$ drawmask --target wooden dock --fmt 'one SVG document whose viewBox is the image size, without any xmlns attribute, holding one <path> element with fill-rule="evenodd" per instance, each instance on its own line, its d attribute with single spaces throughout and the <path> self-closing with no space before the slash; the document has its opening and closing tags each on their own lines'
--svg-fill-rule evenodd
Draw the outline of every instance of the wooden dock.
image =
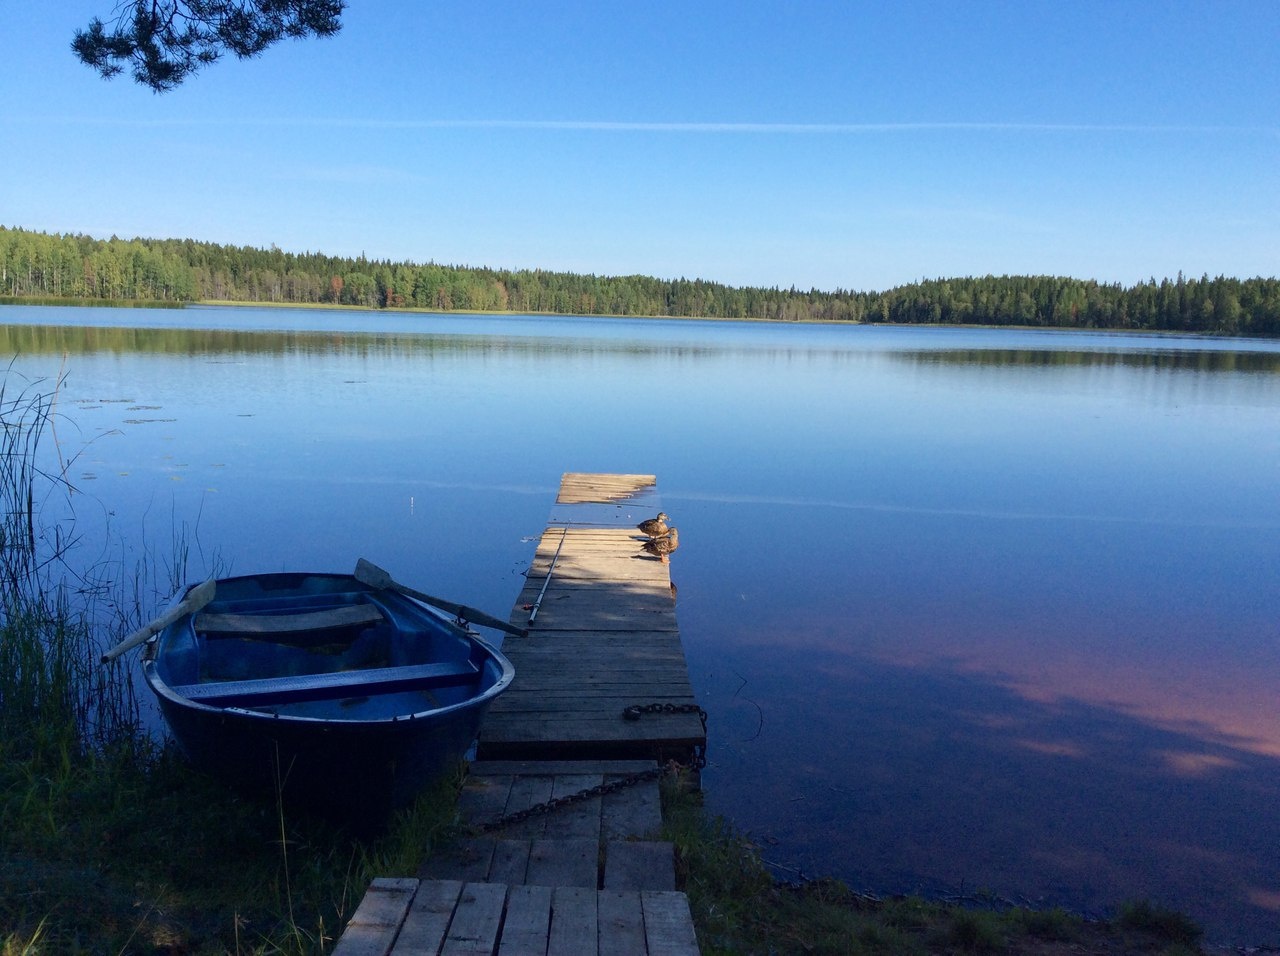
<svg viewBox="0 0 1280 956">
<path fill-rule="evenodd" d="M 480 834 L 427 861 L 415 878 L 375 879 L 339 941 L 333 956 L 416 956 L 458 953 L 693 956 L 698 950 L 687 898 L 676 889 L 674 849 L 656 837 L 662 821 L 658 783 L 659 762 L 673 759 L 697 767 L 706 747 L 705 725 L 690 684 L 675 618 L 675 593 L 667 565 L 644 553 L 635 523 L 659 511 L 655 476 L 567 474 L 510 621 L 529 630 L 528 637 L 507 637 L 502 648 L 516 667 L 516 678 L 487 716 L 460 800 L 459 813 Z M 558 808 L 526 817 L 520 812 L 566 796 L 576 797 Z"/>
<path fill-rule="evenodd" d="M 493 704 L 479 738 L 479 759 L 673 759 L 687 763 L 701 755 L 706 743 L 705 728 L 692 690 L 675 615 L 675 596 L 668 565 L 640 550 L 645 538 L 634 526 L 660 510 L 654 475 L 566 475 L 510 621 L 529 630 L 528 637 L 506 637 L 502 648 L 517 669 L 514 685 Z M 638 719 L 624 719 L 626 708 L 664 706 L 661 712 L 643 711 Z"/>
<path fill-rule="evenodd" d="M 698 950 L 686 894 L 676 891 L 673 845 L 654 839 L 662 821 L 657 778 L 653 775 L 642 783 L 593 797 L 459 843 L 448 852 L 429 859 L 415 878 L 375 879 L 337 945 L 332 956 L 434 956 L 455 953 L 628 956 L 696 956 Z M 658 769 L 654 761 L 497 761 L 473 763 L 459 802 L 463 820 L 478 827 L 548 800 Z"/>
</svg>

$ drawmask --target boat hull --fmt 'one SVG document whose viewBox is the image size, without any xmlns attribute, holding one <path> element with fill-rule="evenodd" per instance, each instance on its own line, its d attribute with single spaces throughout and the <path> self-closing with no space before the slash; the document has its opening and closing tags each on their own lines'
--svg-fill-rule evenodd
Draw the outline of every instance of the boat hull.
<svg viewBox="0 0 1280 956">
<path fill-rule="evenodd" d="M 366 825 L 409 803 L 424 787 L 455 771 L 474 742 L 490 703 L 510 684 L 515 670 L 497 649 L 425 607 L 394 592 L 376 590 L 344 575 L 290 574 L 219 580 L 215 600 L 200 614 L 183 616 L 157 635 L 144 661 L 144 674 L 176 742 L 196 767 L 248 793 L 278 797 L 288 807 L 304 808 Z M 334 619 L 352 608 L 362 608 L 380 616 L 378 622 L 264 633 L 256 628 L 292 620 Z"/>
</svg>

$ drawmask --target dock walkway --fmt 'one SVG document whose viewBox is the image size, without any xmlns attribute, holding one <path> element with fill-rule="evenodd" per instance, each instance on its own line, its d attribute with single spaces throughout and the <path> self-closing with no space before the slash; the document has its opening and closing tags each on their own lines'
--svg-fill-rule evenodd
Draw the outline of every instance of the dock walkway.
<svg viewBox="0 0 1280 956">
<path fill-rule="evenodd" d="M 513 685 L 490 707 L 460 800 L 459 813 L 475 830 L 551 799 L 601 787 L 606 791 L 476 836 L 429 860 L 415 878 L 374 880 L 334 951 L 334 956 L 420 956 L 424 954 L 664 954 L 690 956 L 699 952 L 686 896 L 677 890 L 673 847 L 655 838 L 662 822 L 657 776 L 661 761 L 696 762 L 706 748 L 705 726 L 690 684 L 674 613 L 675 595 L 666 564 L 644 553 L 636 523 L 659 511 L 655 476 L 567 474 L 510 621 L 529 630 L 528 637 L 507 637 L 502 648 L 517 669 Z M 624 710 L 642 707 L 640 719 L 626 719 Z"/>
<path fill-rule="evenodd" d="M 655 476 L 567 474 L 509 622 L 529 629 L 528 637 L 507 637 L 502 649 L 516 667 L 516 682 L 492 705 L 479 737 L 478 759 L 673 759 L 687 763 L 705 749 L 705 730 L 692 689 L 675 616 L 675 598 L 668 566 L 640 549 L 646 539 L 635 526 L 660 510 Z M 665 713 L 644 713 L 638 720 L 622 719 L 626 707 L 671 705 Z"/>
</svg>

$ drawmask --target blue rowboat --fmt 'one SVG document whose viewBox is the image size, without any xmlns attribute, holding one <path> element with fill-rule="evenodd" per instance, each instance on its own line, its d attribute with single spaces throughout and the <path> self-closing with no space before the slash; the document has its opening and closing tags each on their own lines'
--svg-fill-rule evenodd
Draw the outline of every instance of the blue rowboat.
<svg viewBox="0 0 1280 956">
<path fill-rule="evenodd" d="M 144 676 L 176 741 L 195 766 L 244 790 L 282 794 L 286 807 L 300 806 L 353 820 L 376 821 L 411 802 L 424 786 L 454 770 L 473 744 L 490 703 L 513 681 L 514 668 L 495 647 L 394 588 L 376 587 L 349 575 L 285 573 L 226 578 L 190 590 L 177 606 L 184 611 L 149 642 L 143 661 Z"/>
</svg>

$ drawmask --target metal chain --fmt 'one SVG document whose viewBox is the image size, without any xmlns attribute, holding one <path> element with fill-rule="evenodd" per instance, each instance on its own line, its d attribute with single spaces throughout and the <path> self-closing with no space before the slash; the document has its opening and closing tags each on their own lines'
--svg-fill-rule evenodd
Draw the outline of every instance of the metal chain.
<svg viewBox="0 0 1280 956">
<path fill-rule="evenodd" d="M 703 731 L 706 732 L 708 715 L 705 709 L 696 704 L 653 703 L 645 705 L 632 705 L 623 710 L 623 718 L 634 722 L 639 720 L 643 714 L 650 713 L 672 714 L 681 713 L 694 713 L 698 715 L 701 721 Z"/>
<path fill-rule="evenodd" d="M 649 780 L 656 780 L 672 770 L 671 765 L 656 767 L 560 797 L 553 798 L 525 809 L 505 815 L 473 828 L 476 833 L 488 833 L 498 829 L 524 821 L 532 817 L 553 812 L 565 806 L 619 791 Z"/>
<path fill-rule="evenodd" d="M 643 714 L 670 714 L 691 713 L 699 715 L 704 737 L 704 744 L 693 748 L 694 755 L 690 765 L 691 769 L 700 770 L 706 766 L 705 745 L 705 737 L 707 730 L 708 713 L 701 706 L 694 704 L 651 703 L 646 705 L 632 705 L 624 709 L 622 715 L 625 720 L 638 721 Z"/>
<path fill-rule="evenodd" d="M 695 747 L 693 759 L 687 766 L 671 759 L 665 764 L 559 797 L 555 797 L 522 810 L 507 814 L 471 828 L 474 833 L 483 834 L 522 822 L 535 816 L 551 813 L 563 807 L 619 791 L 646 781 L 659 779 L 669 773 L 674 774 L 685 769 L 701 770 L 706 765 L 705 746 Z M 623 710 L 622 715 L 625 720 L 639 720 L 643 714 L 695 713 L 699 715 L 705 735 L 708 714 L 697 704 L 654 703 L 646 705 L 632 705 Z"/>
</svg>

